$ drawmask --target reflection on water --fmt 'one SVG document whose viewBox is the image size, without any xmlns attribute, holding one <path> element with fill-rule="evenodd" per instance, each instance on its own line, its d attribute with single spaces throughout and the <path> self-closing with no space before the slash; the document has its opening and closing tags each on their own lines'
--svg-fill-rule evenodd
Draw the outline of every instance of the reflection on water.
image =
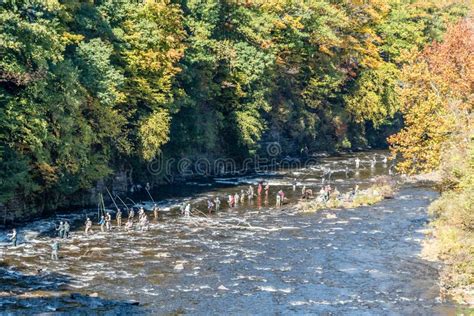
<svg viewBox="0 0 474 316">
<path fill-rule="evenodd" d="M 363 187 L 369 185 L 372 176 L 389 172 L 380 161 L 372 171 L 369 163 L 374 153 L 363 153 L 359 174 L 345 168 L 354 166 L 354 157 L 323 158 L 320 163 L 307 169 L 283 171 L 273 175 L 226 179 L 227 183 L 204 188 L 176 186 L 177 196 L 186 196 L 196 209 L 206 212 L 205 199 L 219 195 L 223 201 L 227 195 L 247 188 L 250 183 L 266 180 L 271 186 L 268 203 L 264 199 L 241 203 L 236 208 L 228 208 L 224 200 L 220 212 L 209 216 L 197 216 L 186 219 L 172 212 L 151 223 L 151 230 L 127 232 L 114 228 L 112 233 L 96 233 L 86 238 L 82 232 L 85 213 L 64 215 L 78 224 L 70 240 L 61 244 L 60 261 L 50 261 L 50 249 L 55 219 L 40 220 L 20 228 L 21 244 L 18 248 L 3 247 L 3 261 L 0 267 L 0 308 L 8 312 L 74 311 L 215 314 L 285 313 L 392 314 L 445 313 L 454 307 L 438 302 L 437 267 L 419 258 L 422 230 L 427 220 L 426 207 L 436 194 L 427 189 L 403 188 L 395 199 L 385 201 L 375 206 L 349 210 L 327 210 L 312 214 L 299 214 L 288 205 L 280 209 L 274 208 L 274 194 L 283 188 L 292 203 L 298 199 L 302 185 L 319 190 L 322 174 L 332 169 L 331 184 L 346 192 L 357 183 Z M 173 208 L 184 200 L 164 191 L 151 193 L 155 196 L 169 196 L 160 202 L 162 207 Z M 299 185 L 294 193 L 290 186 L 296 177 Z"/>
</svg>

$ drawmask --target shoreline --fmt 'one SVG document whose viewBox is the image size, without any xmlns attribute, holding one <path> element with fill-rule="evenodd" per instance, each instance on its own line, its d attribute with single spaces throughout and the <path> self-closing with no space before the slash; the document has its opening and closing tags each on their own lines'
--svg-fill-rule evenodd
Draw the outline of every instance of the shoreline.
<svg viewBox="0 0 474 316">
<path fill-rule="evenodd" d="M 448 297 L 462 306 L 470 310 L 474 309 L 474 283 L 467 286 L 453 286 L 449 284 L 453 278 L 458 277 L 459 272 L 452 268 L 453 264 L 452 260 L 449 255 L 443 254 L 438 243 L 440 238 L 440 228 L 435 226 L 436 218 L 433 214 L 429 214 L 430 222 L 426 227 L 425 236 L 422 245 L 423 246 L 421 255 L 423 259 L 433 262 L 442 263 L 439 280 L 441 293 L 442 297 Z M 436 171 L 430 173 L 408 176 L 403 179 L 403 184 L 412 184 L 428 185 L 434 189 L 441 184 L 443 180 L 440 172 Z M 442 198 L 441 194 L 437 199 L 431 202 L 429 208 Z M 445 228 L 450 229 L 447 225 Z M 444 192 L 451 192 L 449 190 Z"/>
</svg>

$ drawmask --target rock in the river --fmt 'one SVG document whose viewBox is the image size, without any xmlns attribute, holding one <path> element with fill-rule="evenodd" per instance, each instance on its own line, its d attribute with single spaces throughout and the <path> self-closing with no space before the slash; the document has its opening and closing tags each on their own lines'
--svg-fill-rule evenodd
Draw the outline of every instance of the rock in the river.
<svg viewBox="0 0 474 316">
<path fill-rule="evenodd" d="M 180 271 L 184 269 L 184 265 L 181 263 L 179 263 L 175 265 L 174 270 L 176 271 Z"/>
</svg>

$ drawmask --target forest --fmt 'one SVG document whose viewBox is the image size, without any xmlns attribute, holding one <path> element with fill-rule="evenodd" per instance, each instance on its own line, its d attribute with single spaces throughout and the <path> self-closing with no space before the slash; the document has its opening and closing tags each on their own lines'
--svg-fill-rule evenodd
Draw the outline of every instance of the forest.
<svg viewBox="0 0 474 316">
<path fill-rule="evenodd" d="M 431 42 L 441 40 L 448 26 L 468 15 L 469 3 L 461 1 L 394 0 L 348 1 L 315 0 L 311 1 L 274 0 L 264 1 L 199 0 L 165 1 L 114 1 L 4 0 L 0 7 L 0 124 L 1 130 L 0 203 L 6 203 L 15 195 L 30 201 L 40 201 L 43 208 L 64 198 L 93 187 L 97 181 L 108 178 L 120 170 L 133 170 L 137 181 L 160 181 L 147 178 L 146 163 L 157 156 L 195 159 L 228 157 L 239 160 L 257 153 L 264 142 L 279 142 L 283 155 L 297 156 L 320 151 L 334 151 L 387 146 L 386 137 L 399 130 L 403 124 L 404 100 L 412 96 L 399 94 L 407 74 L 414 76 L 410 68 L 418 53 Z M 405 134 L 393 140 L 402 147 L 411 146 Z"/>
<path fill-rule="evenodd" d="M 454 0 L 155 0 L 129 1 L 98 0 L 4 0 L 0 2 L 0 206 L 8 209 L 20 200 L 27 211 L 39 213 L 68 205 L 67 201 L 96 187 L 99 182 L 110 183 L 117 172 L 133 172 L 133 182 L 163 183 L 162 177 L 147 172 L 147 165 L 159 156 L 165 159 L 208 159 L 229 158 L 239 161 L 264 153 L 265 144 L 276 142 L 281 146 L 280 156 L 306 157 L 319 152 L 333 153 L 374 148 L 390 148 L 398 173 L 407 175 L 437 171 L 441 178 L 439 185 L 442 197 L 431 205 L 433 237 L 427 251 L 449 263 L 442 276 L 443 288 L 461 292 L 474 283 L 474 138 L 472 111 L 474 107 L 474 26 L 470 1 Z"/>
</svg>

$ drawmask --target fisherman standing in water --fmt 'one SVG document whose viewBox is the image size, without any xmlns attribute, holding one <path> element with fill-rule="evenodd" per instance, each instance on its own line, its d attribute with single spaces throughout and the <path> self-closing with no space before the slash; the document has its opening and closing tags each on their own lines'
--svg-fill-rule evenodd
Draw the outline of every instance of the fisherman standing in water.
<svg viewBox="0 0 474 316">
<path fill-rule="evenodd" d="M 133 220 L 135 213 L 132 207 L 129 212 L 128 218 Z"/>
<path fill-rule="evenodd" d="M 100 228 L 101 226 L 101 231 L 103 232 L 105 231 L 104 226 L 105 228 L 105 218 L 102 214 L 100 221 L 99 222 Z"/>
<path fill-rule="evenodd" d="M 125 229 L 126 231 L 130 231 L 132 229 L 133 225 L 133 221 L 130 217 L 127 221 L 127 223 L 125 225 Z"/>
<path fill-rule="evenodd" d="M 211 214 L 212 210 L 214 206 L 214 203 L 209 199 L 207 200 L 208 208 L 208 214 Z"/>
<path fill-rule="evenodd" d="M 280 197 L 280 206 L 284 203 L 285 197 L 285 192 L 284 194 L 283 190 L 279 190 L 278 194 Z"/>
<path fill-rule="evenodd" d="M 191 205 L 188 203 L 185 208 L 184 215 L 187 219 L 188 218 L 190 217 Z"/>
<path fill-rule="evenodd" d="M 215 205 L 216 212 L 218 212 L 220 207 L 221 202 L 219 197 L 217 196 L 214 201 Z"/>
<path fill-rule="evenodd" d="M 63 221 L 60 221 L 60 223 L 57 229 L 56 227 L 57 232 L 58 230 L 58 234 L 59 238 L 63 238 L 64 234 L 64 226 Z"/>
<path fill-rule="evenodd" d="M 356 156 L 355 163 L 356 169 L 359 169 L 360 163 L 360 159 L 357 157 Z"/>
<path fill-rule="evenodd" d="M 376 159 L 374 156 L 373 159 L 371 161 L 371 167 L 370 165 L 371 169 L 374 169 L 376 164 Z"/>
<path fill-rule="evenodd" d="M 149 222 L 146 214 L 144 212 L 143 215 L 141 215 L 139 223 L 140 227 L 142 231 L 147 231 L 148 229 Z"/>
<path fill-rule="evenodd" d="M 139 216 L 139 220 L 140 220 L 144 213 L 145 212 L 143 207 L 140 207 L 138 214 Z"/>
<path fill-rule="evenodd" d="M 297 181 L 297 180 L 295 177 L 292 184 L 293 186 L 293 191 L 296 191 Z"/>
<path fill-rule="evenodd" d="M 276 206 L 277 208 L 281 206 L 281 198 L 280 194 L 277 194 L 276 197 Z"/>
<path fill-rule="evenodd" d="M 17 246 L 17 232 L 15 228 L 13 228 L 11 234 L 9 234 L 11 243 L 12 246 L 15 247 Z"/>
<path fill-rule="evenodd" d="M 118 208 L 116 215 L 116 219 L 117 225 L 120 229 L 121 226 L 122 220 L 122 211 L 119 209 Z"/>
<path fill-rule="evenodd" d="M 247 194 L 248 192 L 248 198 L 249 200 L 253 199 L 254 194 L 254 190 L 252 185 L 249 185 L 249 188 Z"/>
<path fill-rule="evenodd" d="M 54 241 L 51 246 L 52 248 L 51 259 L 54 260 L 58 260 L 59 243 L 57 240 L 54 240 Z"/>
<path fill-rule="evenodd" d="M 70 225 L 68 221 L 65 221 L 64 224 L 64 231 L 63 238 L 68 239 L 69 237 L 70 229 Z"/>
<path fill-rule="evenodd" d="M 154 203 L 153 210 L 155 221 L 157 221 L 159 216 L 159 208 L 156 203 Z"/>
<path fill-rule="evenodd" d="M 237 193 L 235 193 L 234 198 L 234 203 L 236 206 L 239 202 L 239 194 Z"/>
<path fill-rule="evenodd" d="M 258 196 L 261 196 L 262 190 L 263 189 L 262 182 L 259 182 L 257 192 L 258 192 Z"/>
<path fill-rule="evenodd" d="M 268 199 L 269 191 L 269 189 L 270 187 L 268 182 L 265 186 L 265 198 Z"/>
<path fill-rule="evenodd" d="M 85 234 L 88 235 L 90 230 L 91 232 L 92 233 L 91 229 L 92 225 L 92 220 L 91 222 L 90 218 L 87 218 L 85 224 Z"/>
<path fill-rule="evenodd" d="M 110 231 L 112 227 L 111 223 L 112 221 L 112 217 L 110 213 L 108 211 L 105 218 L 106 226 L 107 231 Z"/>
</svg>

